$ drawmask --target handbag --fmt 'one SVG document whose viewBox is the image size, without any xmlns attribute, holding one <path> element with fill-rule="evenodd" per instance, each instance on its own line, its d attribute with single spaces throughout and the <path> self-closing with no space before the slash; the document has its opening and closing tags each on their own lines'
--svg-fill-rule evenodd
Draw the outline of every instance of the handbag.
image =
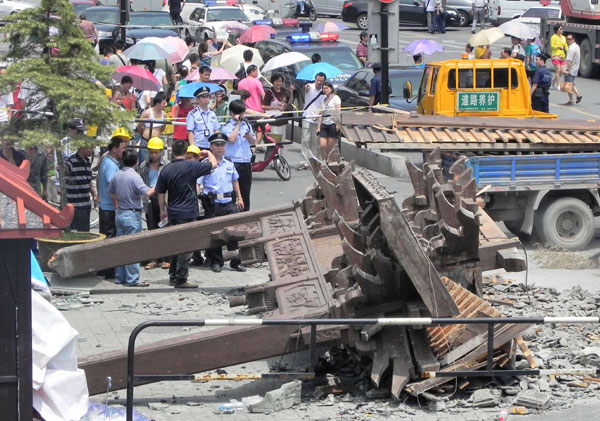
<svg viewBox="0 0 600 421">
<path fill-rule="evenodd" d="M 573 93 L 574 91 L 573 86 L 573 82 L 567 82 L 563 81 L 560 86 L 560 91 L 567 93 Z"/>
</svg>

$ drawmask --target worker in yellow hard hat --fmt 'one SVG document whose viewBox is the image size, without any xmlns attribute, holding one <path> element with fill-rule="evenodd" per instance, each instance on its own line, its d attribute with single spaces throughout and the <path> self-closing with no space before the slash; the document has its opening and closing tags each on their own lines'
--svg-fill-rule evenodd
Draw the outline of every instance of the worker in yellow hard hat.
<svg viewBox="0 0 600 421">
<path fill-rule="evenodd" d="M 147 149 L 148 159 L 140 163 L 138 171 L 142 179 L 146 185 L 153 188 L 155 187 L 160 173 L 166 164 L 164 157 L 164 141 L 159 137 L 153 137 L 148 140 Z M 143 198 L 143 207 L 146 214 L 147 229 L 152 230 L 159 228 L 158 224 L 160 221 L 160 212 L 157 194 L 152 196 Z M 170 266 L 167 260 L 160 259 L 155 259 L 145 264 L 145 269 L 149 270 L 160 266 L 167 270 Z"/>
<path fill-rule="evenodd" d="M 128 141 L 131 139 L 131 136 L 126 128 L 120 127 L 114 130 L 111 135 L 111 138 L 118 137 Z"/>
<path fill-rule="evenodd" d="M 189 145 L 186 152 L 186 160 L 191 161 L 198 161 L 200 156 L 200 148 L 194 145 Z"/>
</svg>

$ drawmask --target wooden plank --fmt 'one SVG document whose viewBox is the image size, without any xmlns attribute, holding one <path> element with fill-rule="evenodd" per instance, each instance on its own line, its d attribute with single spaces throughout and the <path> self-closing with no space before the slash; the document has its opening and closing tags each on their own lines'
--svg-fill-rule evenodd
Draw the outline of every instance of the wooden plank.
<svg viewBox="0 0 600 421">
<path fill-rule="evenodd" d="M 407 273 L 416 289 L 433 317 L 444 317 L 458 314 L 458 309 L 442 282 L 439 274 L 433 264 L 420 246 L 405 217 L 400 210 L 392 197 L 378 201 L 378 205 L 381 218 L 381 228 L 387 240 L 390 249 Z"/>
<path fill-rule="evenodd" d="M 54 260 L 50 263 L 50 267 L 62 277 L 70 277 L 100 270 L 181 253 L 223 245 L 222 241 L 217 240 L 217 234 L 231 229 L 235 235 L 235 226 L 259 221 L 261 217 L 266 217 L 294 211 L 296 205 L 286 205 L 278 207 L 255 211 L 245 212 L 189 223 L 131 235 L 112 238 L 106 240 L 63 248 L 56 253 Z M 259 237 L 261 233 L 248 231 L 248 237 L 241 240 Z"/>
<path fill-rule="evenodd" d="M 525 343 L 522 336 L 518 335 L 517 337 L 516 335 L 515 341 L 521 350 L 526 359 L 530 365 L 530 368 L 533 369 L 537 368 L 538 366 L 529 349 Z"/>
<path fill-rule="evenodd" d="M 411 328 L 408 331 L 410 342 L 412 349 L 418 372 L 422 376 L 424 372 L 431 371 L 436 371 L 440 369 L 440 364 L 433 353 L 425 330 L 423 329 L 415 329 Z"/>
</svg>

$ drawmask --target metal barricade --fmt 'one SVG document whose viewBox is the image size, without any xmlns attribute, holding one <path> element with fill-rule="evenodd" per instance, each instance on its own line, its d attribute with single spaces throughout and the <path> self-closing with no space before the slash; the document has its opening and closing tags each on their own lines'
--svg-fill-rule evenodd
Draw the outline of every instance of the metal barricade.
<svg viewBox="0 0 600 421">
<path fill-rule="evenodd" d="M 600 323 L 600 316 L 593 317 L 535 317 L 491 318 L 384 318 L 350 319 L 254 319 L 247 318 L 223 319 L 183 320 L 151 321 L 142 323 L 135 328 L 130 335 L 128 343 L 127 360 L 127 383 L 126 412 L 128 421 L 133 420 L 133 398 L 135 381 L 139 380 L 151 382 L 165 380 L 169 381 L 186 380 L 191 381 L 197 378 L 193 375 L 135 375 L 135 343 L 138 336 L 143 330 L 150 327 L 183 326 L 191 327 L 214 326 L 276 326 L 287 325 L 310 326 L 309 361 L 309 374 L 314 372 L 316 340 L 316 327 L 320 325 L 348 325 L 433 326 L 464 324 L 488 324 L 487 353 L 487 364 L 485 370 L 475 371 L 448 371 L 426 372 L 424 377 L 497 377 L 523 375 L 527 376 L 550 375 L 588 375 L 595 376 L 600 375 L 600 369 L 559 369 L 493 370 L 494 331 L 496 324 L 550 324 L 563 323 L 568 324 L 591 323 Z M 299 376 L 287 373 L 285 377 Z"/>
</svg>

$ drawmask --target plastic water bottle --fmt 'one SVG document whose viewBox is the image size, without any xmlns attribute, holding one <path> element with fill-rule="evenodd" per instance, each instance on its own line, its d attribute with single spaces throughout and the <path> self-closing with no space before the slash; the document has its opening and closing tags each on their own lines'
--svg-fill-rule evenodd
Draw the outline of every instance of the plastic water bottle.
<svg viewBox="0 0 600 421">
<path fill-rule="evenodd" d="M 217 414 L 233 414 L 235 411 L 233 407 L 230 403 L 225 403 L 218 406 L 216 411 L 214 412 Z"/>
<path fill-rule="evenodd" d="M 502 409 L 497 417 L 497 420 L 500 421 L 506 421 L 509 413 L 510 412 L 506 409 Z"/>
</svg>

